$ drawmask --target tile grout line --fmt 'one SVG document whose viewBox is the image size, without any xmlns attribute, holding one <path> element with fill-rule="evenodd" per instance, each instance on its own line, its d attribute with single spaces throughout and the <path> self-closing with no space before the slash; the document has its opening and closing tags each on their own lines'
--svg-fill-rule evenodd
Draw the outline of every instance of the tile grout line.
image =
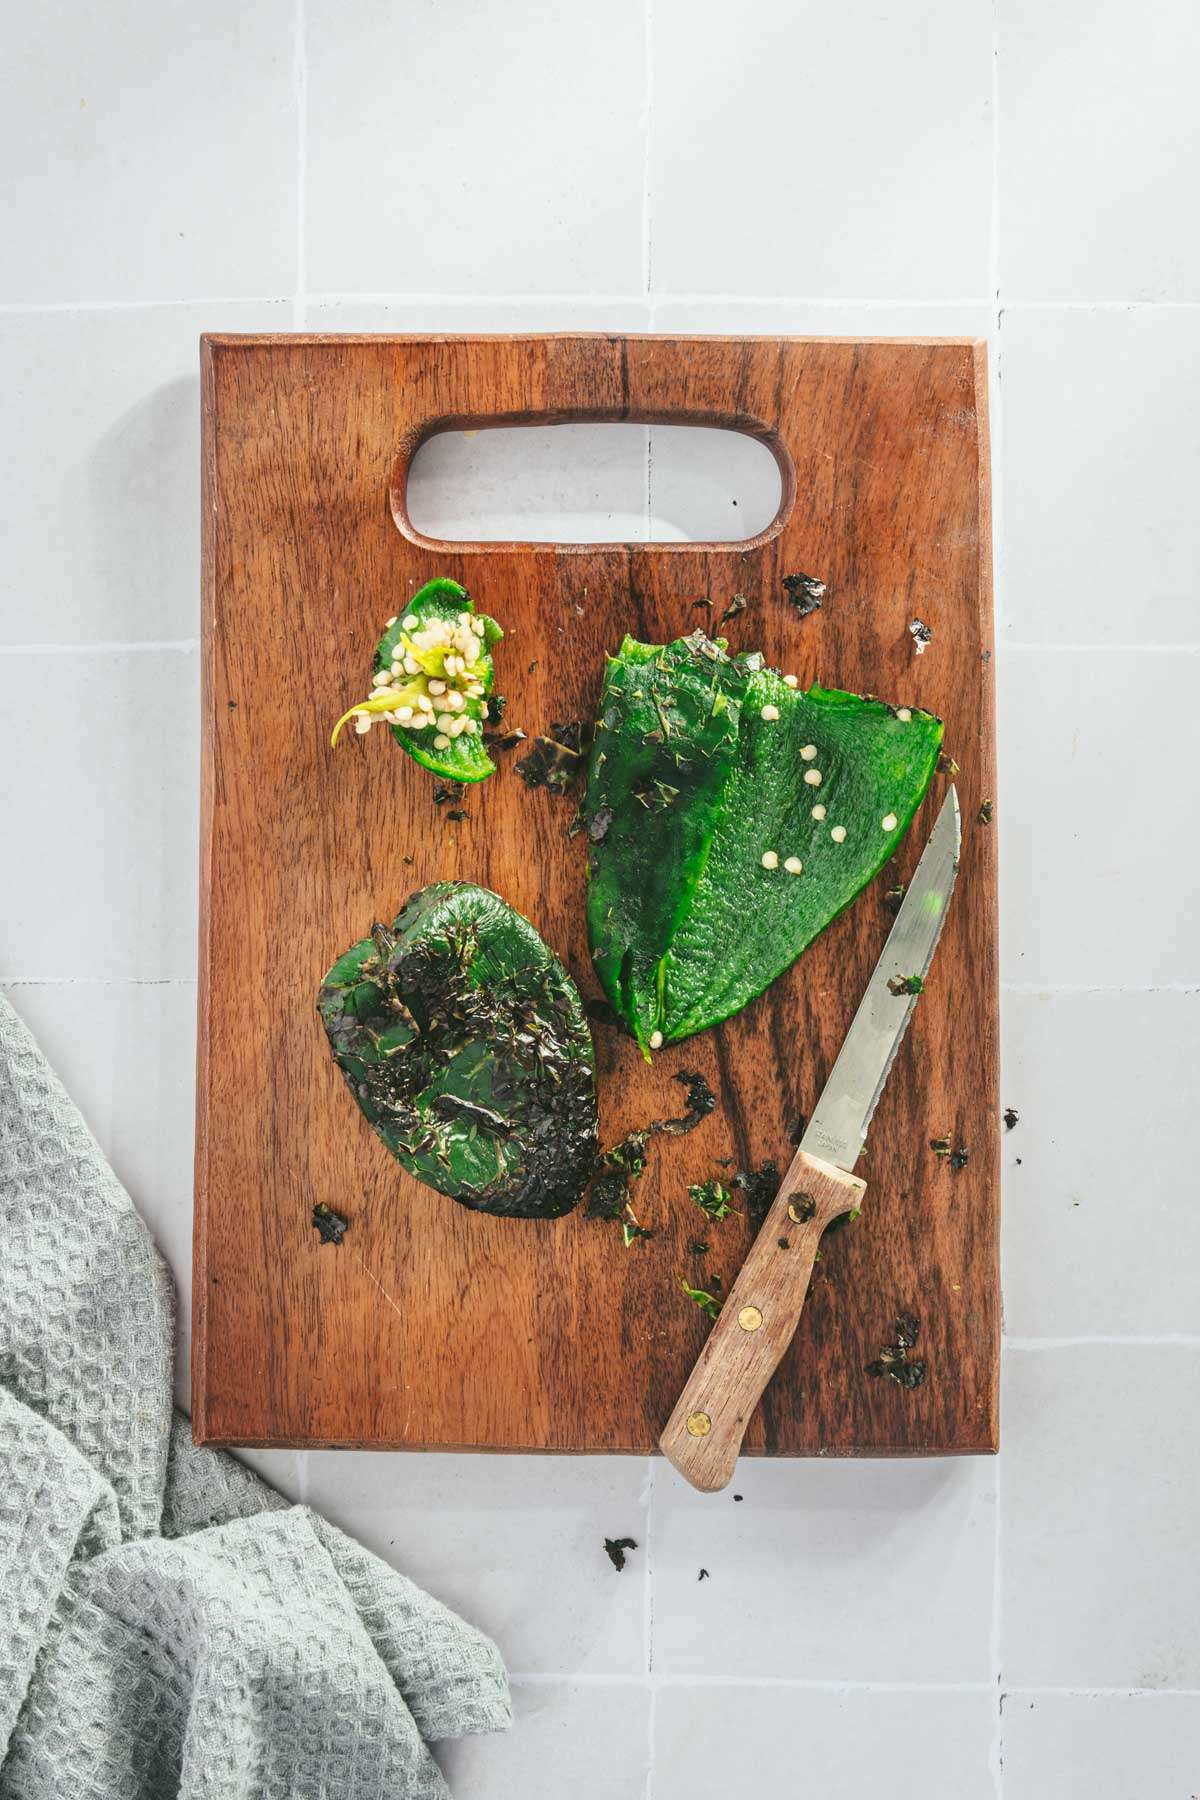
<svg viewBox="0 0 1200 1800">
<path fill-rule="evenodd" d="M 1085 1347 L 1108 1347 L 1128 1349 L 1149 1348 L 1200 1348 L 1200 1334 L 1179 1332 L 1150 1334 L 1083 1334 L 1076 1336 L 1049 1336 L 1045 1337 L 1004 1335 L 1004 1350 L 1025 1353 L 1038 1353 Z"/>
<path fill-rule="evenodd" d="M 646 323 L 649 330 L 654 328 L 655 308 L 651 292 L 652 280 L 652 35 L 651 0 L 643 0 L 644 107 L 643 129 L 642 254 L 643 301 L 646 308 Z M 653 426 L 648 424 L 645 431 L 645 483 L 646 487 L 645 538 L 648 543 L 652 536 L 653 504 Z M 648 1775 L 647 1800 L 650 1780 Z"/>
<path fill-rule="evenodd" d="M 653 51 L 652 0 L 643 0 L 643 41 L 644 75 L 642 200 L 642 273 L 643 298 L 649 302 L 652 285 L 652 115 L 653 93 Z"/>
<path fill-rule="evenodd" d="M 995 372 L 995 394 L 989 398 L 992 438 L 990 449 L 993 615 L 993 651 L 998 653 L 993 686 L 998 690 L 1009 645 L 1001 653 L 1006 575 L 1003 476 L 1004 419 L 1000 231 L 1000 93 L 998 0 L 991 0 L 990 76 L 991 122 L 991 213 L 989 225 L 989 284 L 991 291 L 991 335 Z M 989 1635 L 989 1661 L 993 1679 L 992 1704 L 994 1710 L 989 1760 L 995 1800 L 1003 1800 L 1003 1713 L 1001 1603 L 1002 1587 L 1002 1457 L 998 1455 L 995 1463 L 991 1611 Z M 999 1340 L 1000 1371 L 999 1392 L 1003 1396 L 1003 1359 L 1006 1337 L 1004 1321 L 1002 1261 L 997 1264 L 1000 1309 Z M 1006 1166 L 1001 1158 L 999 1205 L 1003 1214 Z M 1002 926 L 997 945 L 998 960 L 1003 952 Z M 1000 1050 L 1003 1057 L 1003 1034 L 1001 1029 Z M 997 711 L 998 691 L 993 703 Z"/>
<path fill-rule="evenodd" d="M 153 987 L 181 986 L 195 988 L 197 981 L 196 976 L 149 977 L 130 975 L 103 977 L 87 976 L 21 975 L 0 973 L 0 988 L 19 987 L 82 987 L 140 986 Z"/>
<path fill-rule="evenodd" d="M 858 1693 L 932 1695 L 967 1693 L 984 1695 L 993 1693 L 993 1682 L 897 1682 L 805 1679 L 800 1677 L 685 1673 L 657 1678 L 655 1688 L 765 1689 L 836 1695 Z M 1005 1698 L 1041 1697 L 1046 1698 L 1114 1699 L 1141 1701 L 1200 1699 L 1200 1687 L 1153 1688 L 1142 1687 L 1030 1686 L 1017 1684 L 1004 1689 Z M 544 1671 L 509 1671 L 511 1683 L 537 1688 L 564 1685 L 590 1687 L 638 1687 L 647 1683 L 634 1672 Z"/>
<path fill-rule="evenodd" d="M 1088 983 L 1069 983 L 1049 984 L 1000 980 L 1001 992 L 1029 996 L 1115 994 L 1143 994 L 1162 993 L 1191 994 L 1200 993 L 1200 984 L 1193 982 L 1122 983 L 1112 984 Z"/>
<path fill-rule="evenodd" d="M 307 116 L 308 72 L 305 0 L 295 0 L 294 27 L 294 95 L 296 107 L 296 179 L 295 288 L 292 298 L 292 324 L 297 331 L 303 329 L 306 323 L 305 280 L 306 276 L 307 172 Z"/>
<path fill-rule="evenodd" d="M 198 639 L 128 641 L 106 640 L 87 642 L 75 638 L 57 643 L 0 644 L 0 655 L 60 655 L 66 650 L 97 654 L 125 654 L 168 653 L 185 654 L 197 652 L 200 647 Z"/>
<path fill-rule="evenodd" d="M 682 1673 L 654 1678 L 653 1687 L 666 1689 L 691 1687 L 718 1688 L 763 1688 L 837 1694 L 856 1692 L 891 1693 L 962 1693 L 987 1694 L 993 1690 L 990 1681 L 960 1682 L 918 1681 L 900 1682 L 844 1680 L 760 1675 Z M 510 1671 L 510 1681 L 531 1686 L 574 1684 L 601 1687 L 647 1686 L 646 1678 L 635 1673 L 554 1670 L 550 1671 Z M 1028 1690 L 1042 1692 L 1058 1690 Z"/>
<path fill-rule="evenodd" d="M 775 293 L 759 295 L 740 293 L 677 293 L 661 290 L 656 297 L 660 304 L 681 306 L 814 307 L 833 314 L 842 310 L 889 312 L 901 309 L 941 313 L 957 307 L 993 310 L 989 296 L 928 297 L 838 297 Z M 473 306 L 501 303 L 534 307 L 553 304 L 579 306 L 644 304 L 646 293 L 524 292 L 513 293 L 372 291 L 306 292 L 306 301 L 318 305 L 377 303 L 381 304 Z M 203 306 L 286 305 L 296 299 L 295 291 L 263 294 L 167 296 L 133 300 L 91 299 L 72 301 L 0 301 L 0 316 L 136 311 Z M 1002 310 L 1091 311 L 1200 311 L 1200 302 L 1139 299 L 1064 300 L 1049 298 L 1007 298 Z M 303 87 L 307 95 L 307 69 Z"/>
<path fill-rule="evenodd" d="M 653 1558 L 653 1516 L 654 1510 L 656 1462 L 653 1455 L 648 1459 L 647 1474 L 645 1538 L 644 1611 L 643 1615 L 645 1680 L 648 1694 L 647 1717 L 647 1769 L 644 1793 L 646 1800 L 653 1800 L 657 1722 L 657 1679 L 654 1666 L 654 1611 L 655 1589 Z"/>
</svg>

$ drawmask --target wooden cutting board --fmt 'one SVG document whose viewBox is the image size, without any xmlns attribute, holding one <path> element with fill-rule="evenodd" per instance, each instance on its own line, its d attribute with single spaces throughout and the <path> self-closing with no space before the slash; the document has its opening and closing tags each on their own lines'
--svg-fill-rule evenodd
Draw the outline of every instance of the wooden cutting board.
<svg viewBox="0 0 1200 1800">
<path fill-rule="evenodd" d="M 718 1111 L 689 1137 L 656 1139 L 635 1203 L 654 1239 L 626 1251 L 617 1228 L 576 1214 L 552 1223 L 476 1216 L 411 1180 L 369 1132 L 331 1059 L 313 1003 L 333 958 L 427 882 L 458 877 L 492 887 L 527 916 L 594 997 L 584 926 L 584 841 L 567 836 L 574 802 L 525 789 L 508 754 L 457 825 L 433 801 L 433 782 L 379 732 L 329 748 L 330 723 L 361 693 L 381 625 L 432 575 L 455 576 L 507 630 L 495 660 L 510 723 L 534 732 L 593 711 L 604 656 L 625 633 L 662 642 L 715 619 L 736 591 L 749 601 L 726 635 L 801 677 L 926 707 L 944 717 L 965 818 L 961 878 L 933 973 L 879 1108 L 859 1170 L 870 1184 L 862 1217 L 827 1237 L 799 1332 L 748 1431 L 747 1450 L 772 1454 L 985 1452 L 997 1447 L 999 1110 L 997 1087 L 996 828 L 976 818 L 995 791 L 985 351 L 971 341 L 581 337 L 210 337 L 203 340 L 204 732 L 193 1404 L 196 1439 L 223 1443 L 650 1452 L 708 1329 L 679 1280 L 734 1276 L 750 1236 L 745 1214 L 710 1226 L 686 1196 L 689 1183 L 790 1158 L 789 1128 L 815 1101 L 891 923 L 881 896 L 913 867 L 947 784 L 939 775 L 896 862 L 770 991 L 731 1022 L 643 1062 L 629 1039 L 595 1026 L 603 1142 L 682 1107 L 676 1071 L 700 1070 L 719 1096 Z M 784 476 L 780 516 L 755 540 L 721 545 L 436 544 L 415 533 L 405 510 L 406 469 L 423 438 L 445 428 L 588 420 L 736 426 L 769 444 Z M 867 1373 L 902 1310 L 917 1314 L 928 1378 L 913 1392 Z M 799 570 L 828 582 L 824 609 L 802 620 L 786 602 L 781 577 Z M 322 1201 L 351 1220 L 342 1246 L 322 1245 L 309 1220 Z M 958 1171 L 929 1150 L 944 1135 L 970 1152 Z M 907 626 L 918 615 L 934 634 L 919 658 Z"/>
</svg>

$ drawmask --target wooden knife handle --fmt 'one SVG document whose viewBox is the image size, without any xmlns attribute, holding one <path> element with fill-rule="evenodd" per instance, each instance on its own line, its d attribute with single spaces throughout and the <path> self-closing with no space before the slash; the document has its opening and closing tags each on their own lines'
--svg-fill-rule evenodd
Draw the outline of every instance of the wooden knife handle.
<svg viewBox="0 0 1200 1800">
<path fill-rule="evenodd" d="M 799 1151 L 793 1161 L 661 1437 L 660 1450 L 693 1486 L 706 1492 L 722 1489 L 732 1476 L 748 1422 L 794 1334 L 802 1310 L 821 1237 L 831 1220 L 859 1206 L 866 1183 L 841 1169 Z"/>
</svg>

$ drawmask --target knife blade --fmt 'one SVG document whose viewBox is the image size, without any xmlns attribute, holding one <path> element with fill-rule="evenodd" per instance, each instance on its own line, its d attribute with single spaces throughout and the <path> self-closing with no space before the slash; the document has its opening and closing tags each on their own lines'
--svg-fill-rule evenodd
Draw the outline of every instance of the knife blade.
<svg viewBox="0 0 1200 1800">
<path fill-rule="evenodd" d="M 725 1486 L 732 1474 L 749 1419 L 793 1336 L 800 1317 L 822 1233 L 833 1219 L 860 1206 L 866 1184 L 852 1172 L 941 937 L 958 870 L 961 826 L 957 794 L 950 787 L 862 999 L 794 1157 L 660 1439 L 662 1452 L 694 1486 L 709 1492 Z"/>
<path fill-rule="evenodd" d="M 961 822 L 956 790 L 950 787 L 857 1012 L 801 1140 L 800 1150 L 849 1171 L 853 1170 L 884 1087 L 916 1005 L 920 988 L 895 992 L 889 983 L 925 982 L 942 931 L 957 874 L 961 839 Z"/>
</svg>

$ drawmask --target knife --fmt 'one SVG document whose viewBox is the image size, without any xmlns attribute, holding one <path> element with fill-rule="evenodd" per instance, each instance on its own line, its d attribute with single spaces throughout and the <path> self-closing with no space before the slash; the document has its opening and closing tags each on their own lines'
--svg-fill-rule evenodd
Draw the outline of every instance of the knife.
<svg viewBox="0 0 1200 1800">
<path fill-rule="evenodd" d="M 957 875 L 961 834 L 958 798 L 952 786 L 943 804 L 864 995 L 798 1149 L 659 1441 L 664 1455 L 697 1489 L 716 1492 L 730 1481 L 748 1422 L 798 1325 L 821 1236 L 832 1219 L 861 1207 L 867 1184 L 852 1172 L 938 943 Z"/>
</svg>

